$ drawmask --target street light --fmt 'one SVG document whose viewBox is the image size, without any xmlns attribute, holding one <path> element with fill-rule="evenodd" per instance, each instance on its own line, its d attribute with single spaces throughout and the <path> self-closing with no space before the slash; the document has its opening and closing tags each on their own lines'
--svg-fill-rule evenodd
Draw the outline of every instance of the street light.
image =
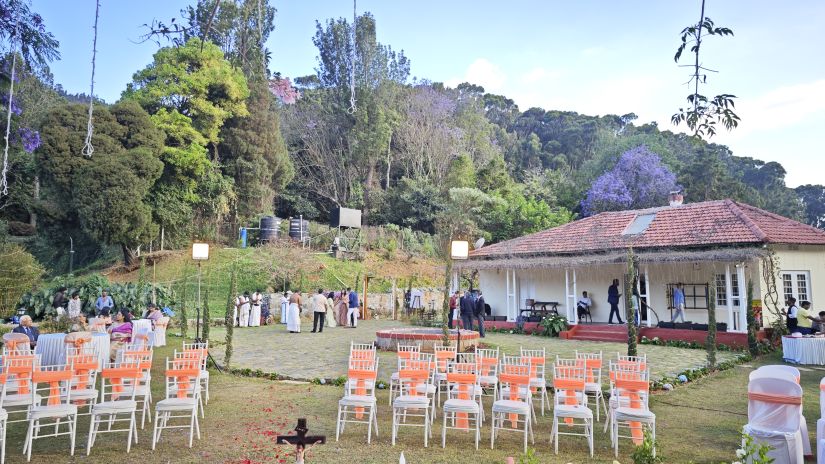
<svg viewBox="0 0 825 464">
<path fill-rule="evenodd" d="M 197 261 L 198 269 L 198 284 L 197 299 L 196 312 L 197 316 L 196 323 L 196 334 L 195 341 L 199 343 L 201 342 L 200 337 L 200 321 L 201 299 L 201 263 L 209 258 L 209 243 L 196 243 L 198 242 L 192 244 L 192 259 Z"/>
<path fill-rule="evenodd" d="M 469 242 L 465 240 L 452 240 L 450 246 L 450 273 L 452 270 L 452 260 L 466 260 L 469 256 Z M 457 344 L 457 348 L 460 353 L 461 350 L 461 332 L 456 324 Z M 449 292 L 450 288 L 445 288 L 445 292 Z M 448 276 L 449 280 L 452 281 L 452 276 Z M 452 313 L 447 316 L 452 319 Z"/>
</svg>

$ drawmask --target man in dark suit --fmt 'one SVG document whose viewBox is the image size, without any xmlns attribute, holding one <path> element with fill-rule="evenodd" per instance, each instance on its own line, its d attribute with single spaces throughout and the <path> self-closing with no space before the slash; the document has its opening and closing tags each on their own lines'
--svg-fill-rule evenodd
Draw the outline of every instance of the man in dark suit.
<svg viewBox="0 0 825 464">
<path fill-rule="evenodd" d="M 29 336 L 31 348 L 34 349 L 35 346 L 39 337 L 39 330 L 35 327 L 32 326 L 32 320 L 30 316 L 25 315 L 20 318 L 20 324 L 11 331 L 14 333 L 21 333 Z"/>
<path fill-rule="evenodd" d="M 619 283 L 619 279 L 614 279 L 611 285 L 608 290 L 608 302 L 611 308 L 609 318 L 609 324 L 613 324 L 613 315 L 615 314 L 618 320 L 618 324 L 623 324 L 620 314 L 619 309 L 619 299 L 621 295 L 618 288 Z"/>
<path fill-rule="evenodd" d="M 469 291 L 465 291 L 463 295 L 460 299 L 459 308 L 460 306 L 460 314 L 462 322 L 462 325 L 465 330 L 473 330 L 473 320 L 475 307 L 473 299 L 472 299 Z"/>
<path fill-rule="evenodd" d="M 478 294 L 475 302 L 474 313 L 474 317 L 478 323 L 478 330 L 480 337 L 485 338 L 484 326 L 485 306 L 485 302 L 481 291 L 479 289 Z"/>
</svg>

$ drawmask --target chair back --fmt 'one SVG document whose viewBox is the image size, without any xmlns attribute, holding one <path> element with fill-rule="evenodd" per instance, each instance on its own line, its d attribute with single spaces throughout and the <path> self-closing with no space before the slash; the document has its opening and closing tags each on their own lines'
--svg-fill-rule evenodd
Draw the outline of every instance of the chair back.
<svg viewBox="0 0 825 464">
<path fill-rule="evenodd" d="M 417 396 L 426 396 L 428 390 L 424 386 L 430 383 L 434 367 L 431 359 L 424 358 L 413 360 L 400 360 L 399 379 L 400 390 L 402 395 Z"/>
<path fill-rule="evenodd" d="M 351 342 L 351 345 L 349 358 L 353 360 L 358 359 L 362 359 L 375 360 L 376 356 L 376 349 L 374 344 L 368 344 Z"/>
<path fill-rule="evenodd" d="M 476 359 L 478 366 L 478 372 L 479 376 L 488 377 L 497 377 L 498 373 L 499 359 L 499 348 L 491 349 L 482 349 L 476 348 Z"/>
<path fill-rule="evenodd" d="M 420 345 L 401 345 L 399 344 L 397 348 L 397 355 L 399 362 L 400 367 L 400 359 L 417 359 L 420 352 Z"/>
<path fill-rule="evenodd" d="M 201 371 L 198 359 L 184 357 L 182 358 L 166 359 L 166 370 L 165 374 L 166 382 L 166 398 L 190 399 L 196 399 L 200 392 L 200 384 L 199 379 Z"/>
<path fill-rule="evenodd" d="M 819 394 L 820 402 L 820 418 L 825 418 L 825 378 L 824 376 L 820 383 L 820 396 Z"/>
<path fill-rule="evenodd" d="M 798 368 L 793 366 L 785 365 L 766 365 L 758 368 L 756 371 L 760 371 L 768 376 L 774 376 L 778 377 L 789 376 L 799 383 L 801 374 Z"/>
<path fill-rule="evenodd" d="M 139 363 L 127 362 L 111 363 L 102 369 L 101 374 L 101 385 L 100 398 L 101 402 L 113 401 L 134 400 L 139 383 L 142 375 Z"/>
<path fill-rule="evenodd" d="M 475 365 L 478 359 L 476 353 L 457 353 L 455 360 L 457 363 L 464 364 L 471 364 Z"/>
<path fill-rule="evenodd" d="M 2 335 L 3 343 L 3 349 L 4 353 L 17 352 L 20 354 L 31 354 L 31 342 L 28 336 L 22 333 L 17 333 L 9 332 Z"/>
<path fill-rule="evenodd" d="M 32 374 L 32 404 L 36 406 L 55 406 L 71 403 L 71 389 L 68 388 L 73 376 L 73 367 L 70 363 L 65 365 L 57 365 L 34 367 Z"/>
<path fill-rule="evenodd" d="M 182 348 L 182 352 L 198 357 L 201 361 L 201 370 L 204 371 L 207 369 L 208 351 L 208 342 L 201 342 L 199 343 L 183 343 Z"/>
<path fill-rule="evenodd" d="M 585 377 L 587 383 L 594 383 L 601 384 L 603 362 L 602 351 L 590 353 L 580 352 L 576 350 L 575 355 L 577 360 L 579 360 L 585 369 Z"/>
<path fill-rule="evenodd" d="M 67 346 L 67 350 L 71 348 L 79 348 L 91 345 L 92 337 L 92 332 L 74 332 L 67 334 L 64 338 L 64 342 Z"/>
<path fill-rule="evenodd" d="M 499 381 L 501 385 L 501 389 L 502 399 L 527 401 L 527 397 L 519 393 L 527 389 L 529 397 L 529 391 L 528 387 L 530 383 L 532 368 L 529 358 L 518 356 L 513 356 L 503 355 L 499 369 Z M 503 398 L 506 390 L 508 397 Z"/>
<path fill-rule="evenodd" d="M 802 387 L 790 378 L 776 378 L 760 377 L 750 381 L 748 385 L 748 421 L 749 425 L 767 430 L 793 433 L 798 431 L 800 426 L 802 403 Z"/>
<path fill-rule="evenodd" d="M 377 363 L 372 360 L 366 359 L 354 359 L 349 361 L 348 380 L 346 384 L 348 390 L 347 394 L 352 394 L 360 396 L 375 396 L 375 392 L 377 377 Z"/>
<path fill-rule="evenodd" d="M 89 327 L 91 332 L 100 333 L 106 333 L 106 320 L 100 317 L 96 317 L 89 320 Z"/>
<path fill-rule="evenodd" d="M 447 366 L 447 381 L 451 388 L 448 389 L 448 397 L 459 399 L 477 399 L 481 392 L 480 388 L 473 388 L 478 385 L 477 365 L 473 363 L 449 362 Z"/>
<path fill-rule="evenodd" d="M 520 351 L 521 356 L 529 360 L 531 367 L 531 378 L 536 379 L 545 379 L 546 351 L 544 348 L 540 349 L 526 349 L 522 347 Z"/>
<path fill-rule="evenodd" d="M 154 326 L 155 330 L 161 329 L 164 330 L 167 328 L 170 321 L 170 318 L 167 316 L 163 316 L 155 321 Z"/>
<path fill-rule="evenodd" d="M 66 365 L 73 365 L 73 375 L 71 385 L 71 390 L 83 390 L 95 387 L 97 374 L 100 369 L 100 363 L 99 358 L 92 347 L 81 343 L 78 348 L 77 345 L 73 344 L 67 348 Z"/>
<path fill-rule="evenodd" d="M 561 365 L 557 363 L 553 367 L 553 385 L 556 391 L 555 402 L 558 405 L 563 404 L 569 406 L 586 406 L 586 396 L 584 395 L 586 376 L 586 370 L 584 366 L 580 365 L 569 366 L 567 365 Z"/>
<path fill-rule="evenodd" d="M 457 345 L 452 345 L 448 346 L 437 342 L 434 346 L 434 355 L 436 364 L 436 368 L 439 373 L 446 373 L 447 365 L 449 361 L 455 361 L 457 354 Z"/>
<path fill-rule="evenodd" d="M 646 409 L 649 396 L 650 387 L 649 382 L 649 371 L 640 371 L 633 369 L 625 369 L 620 367 L 613 372 L 614 384 L 614 389 L 619 405 L 626 407 Z"/>
<path fill-rule="evenodd" d="M 4 386 L 3 393 L 10 391 L 15 391 L 19 394 L 29 394 L 32 390 L 32 374 L 34 369 L 39 367 L 39 356 L 32 354 L 7 354 L 2 359 L 3 365 L 2 378 Z"/>
<path fill-rule="evenodd" d="M 647 364 L 646 353 L 639 356 L 635 356 L 623 355 L 621 353 L 617 353 L 617 365 L 624 367 L 631 366 L 635 366 L 642 370 L 647 370 Z"/>
</svg>

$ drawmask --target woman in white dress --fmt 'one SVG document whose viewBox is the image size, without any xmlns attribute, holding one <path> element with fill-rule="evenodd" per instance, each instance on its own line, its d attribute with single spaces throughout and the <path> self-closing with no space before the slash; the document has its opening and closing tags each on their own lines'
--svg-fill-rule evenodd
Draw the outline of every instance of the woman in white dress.
<svg viewBox="0 0 825 464">
<path fill-rule="evenodd" d="M 289 305 L 287 317 L 287 328 L 290 333 L 300 333 L 301 322 L 300 315 L 300 310 L 302 302 L 300 294 L 296 292 L 293 292 L 289 299 Z"/>
<path fill-rule="evenodd" d="M 333 303 L 334 296 L 334 292 L 329 292 L 327 296 L 326 303 L 325 302 L 326 308 L 326 315 L 325 319 L 328 327 L 337 327 L 336 321 L 334 315 L 334 301 Z"/>
<path fill-rule="evenodd" d="M 288 318 L 289 298 L 291 294 L 291 291 L 288 291 L 282 295 L 280 302 L 280 307 L 281 311 L 280 318 L 280 324 L 287 324 Z"/>
<path fill-rule="evenodd" d="M 250 298 L 249 293 L 247 290 L 240 298 L 241 305 L 238 320 L 239 318 L 239 327 L 249 327 L 250 305 Z"/>
</svg>

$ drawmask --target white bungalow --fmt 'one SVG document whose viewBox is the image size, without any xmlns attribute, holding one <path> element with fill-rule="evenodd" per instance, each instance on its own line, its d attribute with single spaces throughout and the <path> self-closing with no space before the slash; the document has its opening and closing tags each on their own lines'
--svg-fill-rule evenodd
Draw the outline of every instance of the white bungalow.
<svg viewBox="0 0 825 464">
<path fill-rule="evenodd" d="M 480 288 L 496 319 L 514 322 L 529 301 L 558 303 L 558 313 L 566 315 L 570 324 L 577 324 L 576 304 L 583 291 L 587 291 L 593 302 L 592 322 L 607 322 L 610 309 L 606 293 L 613 279 L 623 280 L 629 247 L 639 259 L 640 276 L 639 291 L 641 298 L 652 311 L 643 311 L 641 324 L 649 326 L 671 319 L 671 288 L 682 282 L 686 299 L 686 318 L 696 323 L 706 323 L 710 285 L 716 289 L 716 322 L 726 324 L 729 331 L 746 332 L 747 283 L 753 282 L 755 306 L 761 307 L 763 299 L 778 301 L 780 308 L 788 296 L 811 301 L 815 310 L 825 309 L 825 231 L 748 205 L 729 200 L 682 204 L 680 198 L 675 198 L 668 207 L 602 213 L 547 230 L 473 250 L 467 260 L 455 263 L 458 269 L 479 270 Z M 764 274 L 771 274 L 771 266 L 775 275 L 773 292 Z M 620 307 L 624 318 L 624 300 Z"/>
</svg>

